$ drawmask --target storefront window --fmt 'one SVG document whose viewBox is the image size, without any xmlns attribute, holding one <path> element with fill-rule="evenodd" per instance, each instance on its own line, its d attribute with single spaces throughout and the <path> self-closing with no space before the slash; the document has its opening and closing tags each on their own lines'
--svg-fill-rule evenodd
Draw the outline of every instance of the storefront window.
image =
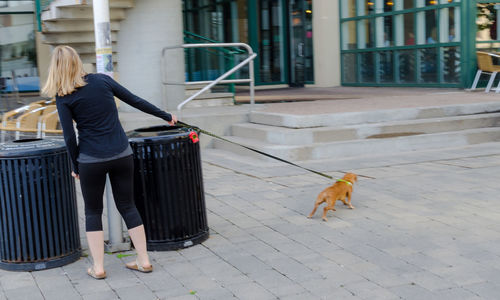
<svg viewBox="0 0 500 300">
<path fill-rule="evenodd" d="M 420 71 L 421 75 L 419 79 L 419 83 L 434 83 L 439 81 L 437 76 L 438 72 L 437 70 L 438 66 L 437 59 L 437 48 L 427 48 L 418 50 L 420 61 Z"/>
<path fill-rule="evenodd" d="M 398 62 L 399 68 L 398 73 L 399 71 L 398 78 L 399 78 L 398 82 L 406 84 L 411 83 L 415 83 L 416 81 L 415 75 L 416 67 L 415 69 L 416 63 L 416 58 L 414 50 L 402 50 L 397 53 Z"/>
<path fill-rule="evenodd" d="M 349 22 L 344 22 L 342 25 L 342 49 L 344 50 L 355 49 L 357 48 L 356 43 L 356 21 L 347 21 Z"/>
<path fill-rule="evenodd" d="M 403 3 L 404 6 L 402 7 L 405 9 L 409 9 L 414 8 L 414 0 L 404 0 Z"/>
<path fill-rule="evenodd" d="M 380 82 L 385 83 L 393 82 L 394 80 L 394 75 L 393 68 L 394 70 L 393 59 L 393 51 L 383 51 L 378 53 L 379 57 L 379 72 Z"/>
<path fill-rule="evenodd" d="M 441 21 L 440 28 L 440 41 L 443 43 L 452 42 L 456 42 L 460 41 L 460 34 L 456 30 L 461 28 L 459 23 L 460 19 L 460 12 L 459 8 L 443 8 L 440 13 L 441 14 L 440 23 Z"/>
<path fill-rule="evenodd" d="M 343 78 L 343 82 L 348 83 L 356 83 L 357 81 L 357 71 L 356 54 L 346 54 L 342 55 L 342 62 L 343 68 L 342 72 Z"/>
<path fill-rule="evenodd" d="M 361 72 L 360 77 L 361 75 L 360 81 L 364 83 L 375 83 L 375 53 L 373 52 L 369 52 L 365 53 L 361 53 L 360 56 L 360 70 Z"/>
<path fill-rule="evenodd" d="M 374 47 L 374 20 L 372 19 L 363 19 L 365 20 L 358 21 L 358 48 L 361 49 L 370 48 Z"/>
<path fill-rule="evenodd" d="M 377 47 L 389 47 L 394 45 L 393 34 L 393 21 L 392 23 L 393 17 L 391 16 L 387 16 L 389 17 L 382 17 L 376 18 L 377 42 Z"/>
<path fill-rule="evenodd" d="M 366 83 L 370 85 L 375 84 L 386 85 L 409 84 L 430 86 L 435 85 L 457 85 L 461 83 L 460 53 L 461 17 L 460 1 L 454 0 L 407 0 L 395 1 L 379 0 L 365 1 L 359 0 L 355 3 L 364 5 L 358 8 L 358 17 L 352 17 L 348 20 L 341 20 L 342 32 L 342 52 L 344 62 L 348 59 L 343 55 L 352 54 L 357 58 L 357 79 L 356 84 Z M 492 22 L 486 22 L 488 27 L 488 36 L 496 35 L 496 26 L 491 25 Z M 353 38 L 352 34 L 354 25 L 356 23 L 356 49 L 352 45 Z M 493 19 L 490 15 L 493 5 L 485 14 L 485 19 Z M 343 80 L 355 78 L 351 76 L 342 76 Z"/>
<path fill-rule="evenodd" d="M 437 42 L 438 41 L 437 36 L 437 28 L 436 15 L 436 11 L 432 10 L 430 11 L 426 11 L 425 14 L 426 18 L 425 19 L 426 23 L 425 27 L 426 37 L 426 43 L 429 44 L 433 44 Z"/>
<path fill-rule="evenodd" d="M 461 69 L 460 58 L 460 47 L 445 47 L 441 50 L 443 51 L 442 58 L 443 56 L 443 76 L 444 82 L 451 83 L 458 83 L 460 80 Z"/>
<path fill-rule="evenodd" d="M 360 10 L 360 15 L 367 15 L 376 13 L 376 6 L 375 1 L 377 0 L 365 0 L 364 7 L 361 7 Z"/>
<path fill-rule="evenodd" d="M 345 5 L 342 5 L 342 9 L 341 13 L 343 18 L 348 18 L 355 17 L 356 15 L 356 7 L 355 2 L 358 0 L 345 0 Z"/>
<path fill-rule="evenodd" d="M 37 67 L 36 52 L 34 14 L 34 1 L 0 1 L 0 77 L 2 78 L 0 82 L 6 85 L 0 88 L 4 92 L 21 91 L 39 91 L 39 80 Z"/>
<path fill-rule="evenodd" d="M 408 46 L 415 45 L 415 39 L 414 16 L 416 16 L 412 13 L 410 13 L 404 15 L 403 25 L 404 29 L 404 38 L 405 36 L 404 45 Z"/>
</svg>

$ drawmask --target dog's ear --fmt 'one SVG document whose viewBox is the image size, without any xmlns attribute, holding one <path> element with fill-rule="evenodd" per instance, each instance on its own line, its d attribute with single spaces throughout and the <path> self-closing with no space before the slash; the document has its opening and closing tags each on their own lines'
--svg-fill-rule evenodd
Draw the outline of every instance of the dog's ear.
<svg viewBox="0 0 500 300">
<path fill-rule="evenodd" d="M 355 182 L 357 181 L 357 175 L 353 173 L 347 173 L 345 176 L 346 179 L 349 180 L 354 183 Z"/>
</svg>

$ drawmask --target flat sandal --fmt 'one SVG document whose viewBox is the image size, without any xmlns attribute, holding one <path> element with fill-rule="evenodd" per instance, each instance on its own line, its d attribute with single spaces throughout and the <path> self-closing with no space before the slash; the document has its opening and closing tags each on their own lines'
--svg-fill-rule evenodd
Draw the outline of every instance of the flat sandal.
<svg viewBox="0 0 500 300">
<path fill-rule="evenodd" d="M 87 274 L 93 278 L 99 280 L 105 279 L 107 276 L 105 270 L 103 274 L 96 274 L 93 266 L 87 270 Z"/>
<path fill-rule="evenodd" d="M 138 260 L 137 259 L 133 265 L 127 265 L 126 263 L 126 268 L 136 271 L 138 271 L 144 273 L 150 273 L 154 270 L 153 269 L 152 265 L 148 267 L 143 267 L 143 266 L 139 264 Z"/>
</svg>

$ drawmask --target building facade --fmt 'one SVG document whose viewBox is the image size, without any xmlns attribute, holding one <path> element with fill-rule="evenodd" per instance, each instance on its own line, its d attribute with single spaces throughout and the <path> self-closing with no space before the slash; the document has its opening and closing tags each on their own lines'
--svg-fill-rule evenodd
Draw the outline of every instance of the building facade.
<svg viewBox="0 0 500 300">
<path fill-rule="evenodd" d="M 471 85 L 476 68 L 476 50 L 497 51 L 500 46 L 500 2 L 477 0 L 292 0 L 186 0 L 164 1 L 160 0 L 122 1 L 110 0 L 110 6 L 115 8 L 126 2 L 131 2 L 126 11 L 112 14 L 113 45 L 120 80 L 134 91 L 143 90 L 146 98 L 160 99 L 156 104 L 171 107 L 183 99 L 183 92 L 173 87 L 166 86 L 161 83 L 164 76 L 161 53 L 163 47 L 189 43 L 212 42 L 241 42 L 249 44 L 258 55 L 255 62 L 256 86 L 263 86 L 387 86 L 455 87 L 466 88 Z M 55 12 L 50 14 L 48 22 L 37 18 L 57 3 L 70 6 L 66 0 L 42 1 L 11 1 L 0 1 L 0 75 L 4 83 L 3 92 L 10 92 L 15 84 L 22 91 L 35 91 L 39 89 L 48 58 L 40 43 L 35 43 L 37 32 L 41 32 L 43 42 L 52 46 L 73 41 L 90 52 L 83 57 L 92 60 L 92 33 L 88 33 L 88 41 L 83 38 L 85 34 L 81 28 L 88 27 L 91 31 L 93 26 L 81 25 L 69 27 L 66 37 L 55 38 L 55 33 L 46 31 L 59 24 L 66 24 L 71 15 L 64 15 L 58 20 Z M 191 50 L 167 55 L 168 76 L 176 81 L 213 79 L 245 57 L 239 49 L 227 49 Z M 91 16 L 80 13 L 74 16 L 80 21 Z M 248 75 L 248 68 L 240 71 L 235 77 Z M 88 9 L 87 1 L 76 1 Z M 66 7 L 57 9 L 66 13 Z M 180 99 L 170 101 L 164 98 Z"/>
</svg>

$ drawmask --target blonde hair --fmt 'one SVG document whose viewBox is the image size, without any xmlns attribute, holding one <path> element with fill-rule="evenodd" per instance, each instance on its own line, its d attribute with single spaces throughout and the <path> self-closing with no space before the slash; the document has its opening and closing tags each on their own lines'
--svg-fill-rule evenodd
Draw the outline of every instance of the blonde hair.
<svg viewBox="0 0 500 300">
<path fill-rule="evenodd" d="M 83 78 L 86 74 L 83 68 L 82 62 L 77 52 L 71 46 L 58 46 L 53 50 L 48 73 L 48 78 L 42 90 L 43 93 L 50 97 L 59 96 L 63 96 L 73 93 L 77 88 L 87 85 Z"/>
</svg>

